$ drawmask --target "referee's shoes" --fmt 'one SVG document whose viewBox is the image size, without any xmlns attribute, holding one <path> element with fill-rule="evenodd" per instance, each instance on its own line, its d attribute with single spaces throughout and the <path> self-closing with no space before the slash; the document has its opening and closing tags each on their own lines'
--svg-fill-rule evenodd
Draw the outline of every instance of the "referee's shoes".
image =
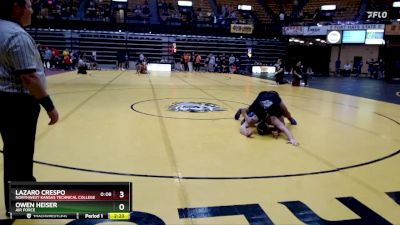
<svg viewBox="0 0 400 225">
<path fill-rule="evenodd" d="M 12 225 L 14 223 L 15 219 L 10 219 L 10 214 L 11 213 L 7 212 L 5 214 L 7 218 L 8 219 L 0 219 L 0 225 Z"/>
<path fill-rule="evenodd" d="M 12 225 L 14 223 L 15 219 L 2 219 L 4 220 L 0 220 L 0 225 Z"/>
</svg>

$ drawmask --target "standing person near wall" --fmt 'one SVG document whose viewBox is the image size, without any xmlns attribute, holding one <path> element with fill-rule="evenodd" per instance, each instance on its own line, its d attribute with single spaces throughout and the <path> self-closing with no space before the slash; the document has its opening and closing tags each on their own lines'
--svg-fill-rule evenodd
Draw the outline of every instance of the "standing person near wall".
<svg viewBox="0 0 400 225">
<path fill-rule="evenodd" d="M 184 71 L 185 71 L 189 72 L 189 63 L 191 58 L 190 53 L 184 53 L 183 58 Z"/>
<path fill-rule="evenodd" d="M 308 80 L 311 78 L 314 73 L 311 66 L 309 65 L 306 70 L 306 72 L 305 72 L 303 77 L 304 81 L 304 85 L 306 86 L 310 86 L 308 84 Z"/>
<path fill-rule="evenodd" d="M 193 51 L 191 54 L 187 53 L 190 55 L 190 59 L 188 63 L 189 71 L 190 72 L 192 72 L 194 68 L 195 54 Z"/>
<path fill-rule="evenodd" d="M 49 126 L 54 124 L 59 120 L 59 115 L 49 95 L 46 90 L 46 84 L 43 64 L 42 62 L 34 40 L 23 28 L 31 24 L 32 5 L 30 0 L 2 0 L 2 7 L 0 7 L 0 101 L 1 105 L 0 116 L 0 132 L 3 140 L 4 180 L 5 203 L 7 212 L 9 211 L 9 198 L 8 181 L 35 181 L 33 174 L 33 161 L 35 141 L 37 122 L 40 111 L 40 104 L 44 107 L 50 119 Z"/>
<path fill-rule="evenodd" d="M 375 62 L 373 58 L 372 57 L 370 61 L 366 61 L 366 63 L 368 66 L 368 76 L 369 78 L 373 78 L 375 72 L 375 68 L 374 66 Z"/>
<path fill-rule="evenodd" d="M 285 73 L 284 69 L 284 65 L 282 61 L 282 59 L 278 59 L 276 65 L 275 63 L 276 71 L 275 76 L 275 80 L 277 84 L 283 84 L 288 83 L 288 81 L 284 79 L 284 73 Z"/>
<path fill-rule="evenodd" d="M 378 67 L 379 73 L 378 77 L 379 79 L 383 79 L 385 76 L 385 64 L 383 60 L 384 59 L 379 59 L 379 62 Z"/>
<path fill-rule="evenodd" d="M 197 54 L 195 57 L 195 67 L 194 65 L 195 71 L 199 71 L 198 72 L 200 71 L 201 61 L 202 59 L 200 54 Z"/>
<path fill-rule="evenodd" d="M 125 62 L 125 52 L 122 50 L 118 50 L 117 53 L 117 65 L 119 70 L 125 70 L 124 66 Z"/>
<path fill-rule="evenodd" d="M 124 67 L 125 69 L 129 69 L 129 62 L 130 60 L 129 53 L 127 50 L 125 53 L 124 60 L 125 58 Z M 93 52 L 92 55 L 93 55 L 93 59 L 96 60 L 96 52 Z"/>
<path fill-rule="evenodd" d="M 362 59 L 358 59 L 360 60 L 354 62 L 354 64 L 356 71 L 356 77 L 360 76 L 360 75 L 362 71 L 363 63 Z"/>
<path fill-rule="evenodd" d="M 340 58 L 338 58 L 335 63 L 335 76 L 340 76 L 341 61 Z"/>
<path fill-rule="evenodd" d="M 216 61 L 216 57 L 212 54 L 214 53 L 210 53 L 209 57 L 208 66 L 208 72 L 214 72 L 215 68 L 214 68 Z"/>
<path fill-rule="evenodd" d="M 51 63 L 52 53 L 49 47 L 46 47 L 44 58 L 44 62 L 45 68 L 46 68 L 50 69 L 51 67 Z"/>
<path fill-rule="evenodd" d="M 302 74 L 302 66 L 301 61 L 298 61 L 294 67 L 293 66 L 292 73 L 292 86 L 300 86 L 300 82 L 303 77 Z"/>
</svg>

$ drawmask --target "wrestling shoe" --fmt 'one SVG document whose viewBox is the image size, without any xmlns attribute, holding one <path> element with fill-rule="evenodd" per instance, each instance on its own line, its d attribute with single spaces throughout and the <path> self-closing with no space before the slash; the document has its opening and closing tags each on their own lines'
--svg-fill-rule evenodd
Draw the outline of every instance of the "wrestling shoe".
<svg viewBox="0 0 400 225">
<path fill-rule="evenodd" d="M 241 113 L 241 109 L 238 109 L 236 113 L 235 114 L 234 118 L 235 120 L 239 120 Z"/>
<path fill-rule="evenodd" d="M 292 126 L 293 125 L 297 125 L 297 121 L 293 118 L 290 118 L 289 120 Z"/>
</svg>

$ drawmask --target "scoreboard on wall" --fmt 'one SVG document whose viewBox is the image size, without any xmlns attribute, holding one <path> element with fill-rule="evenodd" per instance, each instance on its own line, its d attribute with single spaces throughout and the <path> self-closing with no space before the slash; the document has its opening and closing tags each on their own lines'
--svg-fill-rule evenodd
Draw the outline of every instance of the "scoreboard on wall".
<svg viewBox="0 0 400 225">
<path fill-rule="evenodd" d="M 129 220 L 131 208 L 131 183 L 127 182 L 29 182 L 9 182 L 9 193 L 10 217 L 17 219 L 108 219 Z"/>
</svg>

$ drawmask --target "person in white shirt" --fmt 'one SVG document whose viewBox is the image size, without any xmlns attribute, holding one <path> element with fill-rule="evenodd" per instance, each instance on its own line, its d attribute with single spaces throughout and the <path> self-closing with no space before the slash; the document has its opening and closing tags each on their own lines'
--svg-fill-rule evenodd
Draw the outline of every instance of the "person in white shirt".
<svg viewBox="0 0 400 225">
<path fill-rule="evenodd" d="M 345 63 L 343 67 L 344 71 L 344 75 L 346 76 L 350 76 L 352 68 L 352 66 L 348 61 L 346 64 Z"/>
<path fill-rule="evenodd" d="M 214 72 L 214 68 L 216 61 L 215 56 L 211 53 L 209 56 L 209 72 Z"/>
</svg>

